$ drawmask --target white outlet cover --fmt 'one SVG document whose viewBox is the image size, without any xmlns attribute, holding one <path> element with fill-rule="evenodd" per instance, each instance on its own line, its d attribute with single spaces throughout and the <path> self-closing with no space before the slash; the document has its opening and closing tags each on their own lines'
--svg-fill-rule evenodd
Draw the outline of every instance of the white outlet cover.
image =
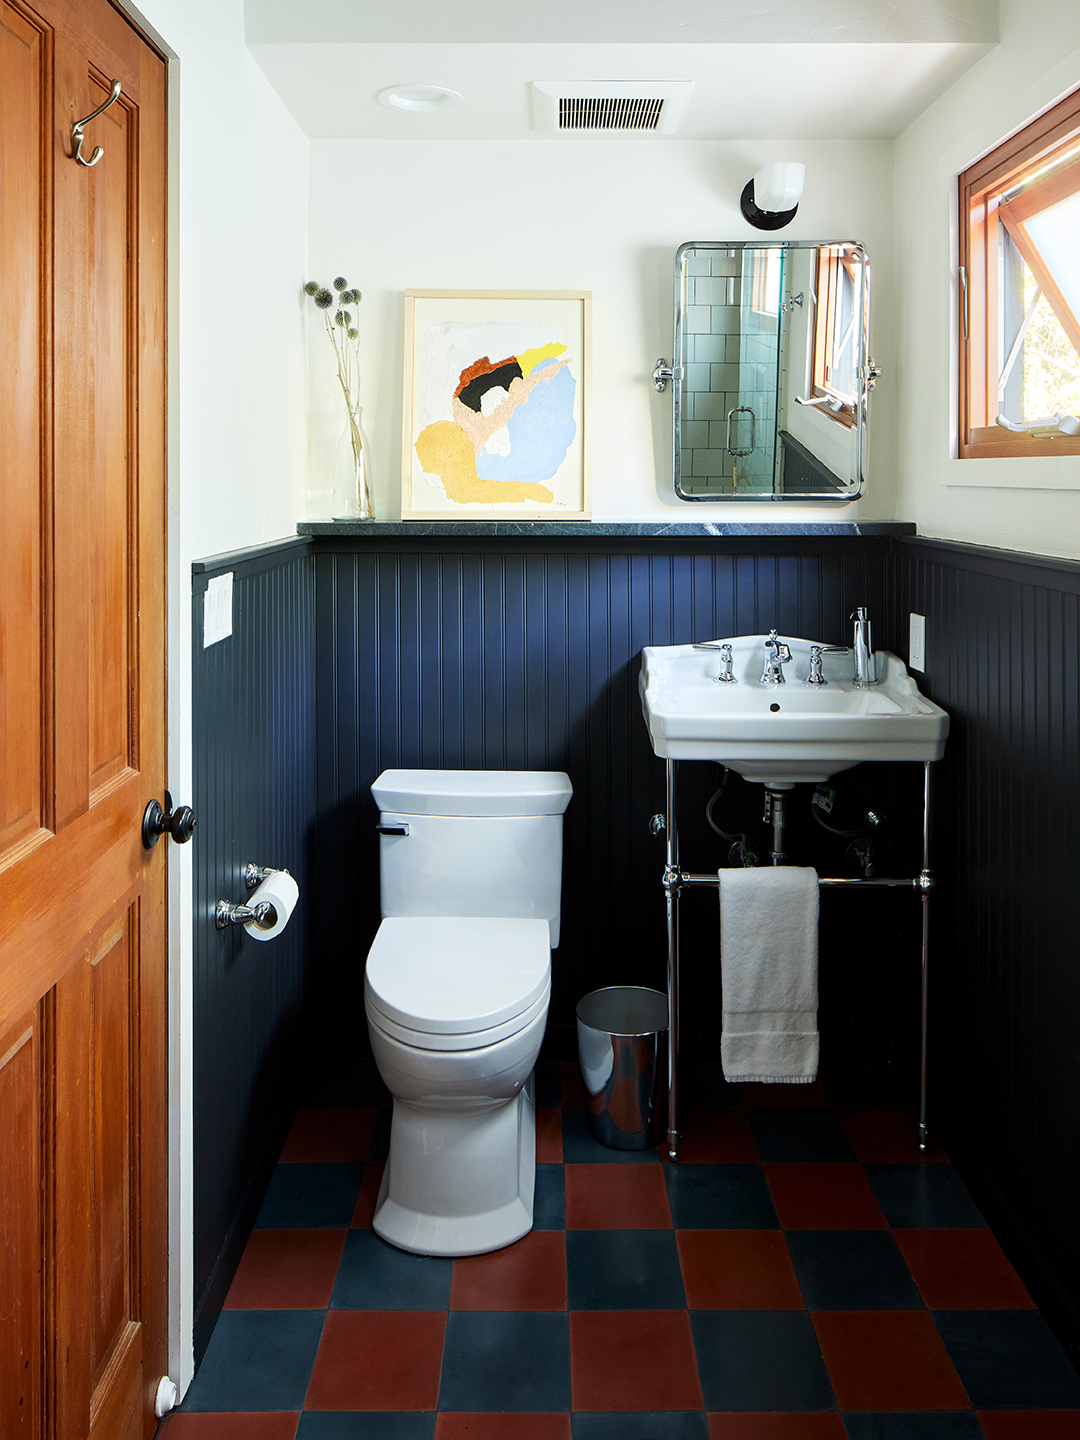
<svg viewBox="0 0 1080 1440">
<path fill-rule="evenodd" d="M 206 648 L 232 635 L 233 627 L 233 571 L 209 580 L 204 596 L 204 608 L 203 647 Z"/>
<path fill-rule="evenodd" d="M 912 670 L 925 671 L 926 648 L 925 643 L 925 617 L 910 611 L 909 616 L 909 649 L 908 668 Z"/>
</svg>

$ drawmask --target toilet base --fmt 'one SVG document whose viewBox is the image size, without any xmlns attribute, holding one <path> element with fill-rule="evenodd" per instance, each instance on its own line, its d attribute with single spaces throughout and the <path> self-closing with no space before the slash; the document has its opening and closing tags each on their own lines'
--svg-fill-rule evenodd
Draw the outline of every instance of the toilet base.
<svg viewBox="0 0 1080 1440">
<path fill-rule="evenodd" d="M 503 1248 L 526 1235 L 532 1229 L 535 1174 L 535 1120 L 532 1077 L 511 1101 L 476 1113 L 447 1115 L 394 1098 L 390 1150 L 372 1225 L 377 1234 L 395 1247 L 417 1254 L 444 1256 L 479 1254 Z"/>
</svg>

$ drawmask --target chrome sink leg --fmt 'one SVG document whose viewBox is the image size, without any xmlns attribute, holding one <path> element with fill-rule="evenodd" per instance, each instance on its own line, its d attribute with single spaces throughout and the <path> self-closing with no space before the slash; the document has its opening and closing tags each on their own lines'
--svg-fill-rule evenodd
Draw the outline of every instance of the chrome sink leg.
<svg viewBox="0 0 1080 1440">
<path fill-rule="evenodd" d="M 922 1152 L 928 1148 L 929 1134 L 927 1122 L 928 1005 L 929 925 L 929 902 L 933 883 L 930 868 L 931 762 L 924 763 L 923 863 L 918 885 L 921 892 L 922 913 L 921 962 L 921 1027 L 918 1147 Z"/>
<path fill-rule="evenodd" d="M 773 866 L 782 866 L 787 858 L 784 848 L 785 814 L 785 792 L 766 788 L 767 799 L 764 819 L 767 824 L 771 821 L 772 833 L 772 847 L 770 859 Z"/>
<path fill-rule="evenodd" d="M 670 1161 L 678 1161 L 678 1037 L 679 1003 L 679 902 L 681 877 L 678 866 L 678 847 L 675 776 L 675 762 L 669 758 L 666 762 L 666 863 L 664 875 L 666 906 L 668 954 L 667 958 L 668 1032 L 668 1120 L 667 1143 Z"/>
</svg>

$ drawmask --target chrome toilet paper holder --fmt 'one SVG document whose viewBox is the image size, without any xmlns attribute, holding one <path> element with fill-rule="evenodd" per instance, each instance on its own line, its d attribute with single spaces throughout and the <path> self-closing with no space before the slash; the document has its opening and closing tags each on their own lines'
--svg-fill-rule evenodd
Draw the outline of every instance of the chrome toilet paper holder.
<svg viewBox="0 0 1080 1440">
<path fill-rule="evenodd" d="M 224 899 L 218 899 L 215 911 L 216 928 L 224 929 L 232 925 L 246 925 L 253 922 L 260 928 L 271 928 L 277 921 L 277 909 L 270 901 L 261 901 L 253 906 L 248 904 L 234 904 Z M 266 879 L 275 873 L 290 874 L 286 869 L 277 870 L 273 867 L 261 867 L 250 861 L 243 870 L 246 889 L 253 891 Z"/>
</svg>

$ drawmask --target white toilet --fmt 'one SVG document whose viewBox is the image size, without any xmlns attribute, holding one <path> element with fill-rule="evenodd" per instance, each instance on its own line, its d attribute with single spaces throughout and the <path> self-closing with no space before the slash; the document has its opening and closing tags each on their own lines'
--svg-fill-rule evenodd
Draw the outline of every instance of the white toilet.
<svg viewBox="0 0 1080 1440">
<path fill-rule="evenodd" d="M 468 1255 L 499 1249 L 524 1236 L 532 1227 L 535 1168 L 535 1122 L 531 1075 L 545 1028 L 550 990 L 550 952 L 559 939 L 563 815 L 573 790 L 562 772 L 388 770 L 371 787 L 380 811 L 380 877 L 382 922 L 366 961 L 365 1006 L 374 1059 L 394 1101 L 390 1149 L 373 1223 L 375 1231 L 393 1245 L 421 1255 Z"/>
</svg>

